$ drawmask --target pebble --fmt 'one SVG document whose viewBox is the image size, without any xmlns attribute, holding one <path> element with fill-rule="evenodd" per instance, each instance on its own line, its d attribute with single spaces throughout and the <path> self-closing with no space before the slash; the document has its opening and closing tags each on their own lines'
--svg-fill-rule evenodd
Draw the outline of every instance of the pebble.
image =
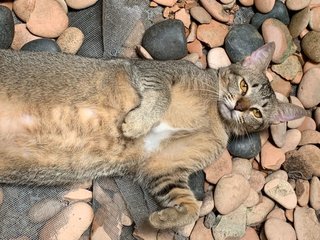
<svg viewBox="0 0 320 240">
<path fill-rule="evenodd" d="M 237 157 L 249 159 L 256 156 L 260 151 L 261 150 L 261 146 L 260 137 L 259 133 L 250 133 L 250 134 L 234 137 L 236 136 L 232 136 L 229 140 L 227 148 L 232 156 Z"/>
<path fill-rule="evenodd" d="M 153 0 L 153 2 L 155 2 L 160 5 L 165 6 L 167 6 L 172 7 L 175 3 L 176 5 L 177 0 Z"/>
<path fill-rule="evenodd" d="M 239 239 L 242 240 L 260 240 L 260 239 L 255 229 L 250 227 L 247 227 L 246 230 L 245 235 L 241 238 Z"/>
<path fill-rule="evenodd" d="M 139 44 L 136 48 L 136 50 L 139 56 L 143 58 L 144 59 L 153 60 L 153 58 L 145 48 L 140 45 Z"/>
<path fill-rule="evenodd" d="M 294 209 L 297 205 L 297 197 L 292 187 L 287 181 L 280 179 L 277 178 L 270 181 L 265 184 L 264 188 L 264 192 L 271 198 L 287 209 Z"/>
<path fill-rule="evenodd" d="M 191 17 L 189 13 L 183 8 L 179 10 L 175 13 L 175 19 L 178 20 L 182 21 L 184 25 L 188 30 L 191 24 Z"/>
<path fill-rule="evenodd" d="M 92 191 L 90 191 L 86 189 L 81 189 L 81 188 L 79 189 L 75 189 L 68 192 L 62 196 L 64 200 L 71 202 L 79 201 L 88 202 L 92 200 Z"/>
<path fill-rule="evenodd" d="M 33 223 L 37 223 L 49 220 L 51 218 L 61 211 L 64 206 L 65 206 L 63 202 L 56 199 L 44 199 L 35 204 L 29 209 L 28 214 L 29 220 L 33 222 Z"/>
<path fill-rule="evenodd" d="M 203 47 L 201 43 L 198 39 L 195 39 L 193 42 L 187 43 L 187 48 L 189 53 L 197 53 L 199 57 L 203 55 Z"/>
<path fill-rule="evenodd" d="M 286 221 L 285 211 L 283 209 L 276 207 L 268 214 L 266 219 L 268 220 L 269 219 L 274 218 L 284 221 Z"/>
<path fill-rule="evenodd" d="M 320 228 L 320 224 L 315 213 L 315 210 L 311 208 L 307 207 L 297 207 L 294 212 L 294 227 L 296 232 L 297 238 L 297 239 L 302 240 L 318 240 L 319 238 Z"/>
<path fill-rule="evenodd" d="M 310 4 L 310 0 L 286 0 L 286 5 L 288 9 L 295 11 L 300 10 L 306 7 Z"/>
<path fill-rule="evenodd" d="M 95 4 L 98 0 L 65 0 L 66 4 L 70 7 L 74 9 L 83 9 L 91 6 Z M 156 0 L 155 1 L 156 3 Z"/>
<path fill-rule="evenodd" d="M 309 24 L 310 28 L 315 31 L 320 31 L 320 4 L 319 7 L 318 7 L 311 9 L 310 15 L 310 19 Z"/>
<path fill-rule="evenodd" d="M 215 189 L 214 194 L 214 200 L 215 206 L 218 212 L 222 214 L 227 214 L 233 211 L 239 207 L 247 198 L 249 194 L 250 190 L 250 186 L 248 181 L 241 175 L 237 174 L 230 174 L 221 178 L 218 182 Z"/>
<path fill-rule="evenodd" d="M 260 132 L 260 138 L 261 146 L 262 146 L 266 143 L 269 138 L 270 135 L 269 130 L 270 129 L 266 129 Z"/>
<path fill-rule="evenodd" d="M 232 15 L 229 15 L 225 10 L 223 7 L 224 6 L 215 0 L 200 0 L 201 5 L 202 5 L 213 18 L 221 22 L 225 22 L 228 23 L 232 21 Z"/>
<path fill-rule="evenodd" d="M 320 132 L 315 130 L 306 130 L 302 132 L 302 136 L 300 141 L 299 146 L 310 144 L 320 144 Z"/>
<path fill-rule="evenodd" d="M 243 205 L 247 207 L 252 207 L 258 204 L 260 200 L 259 194 L 252 188 L 250 188 L 250 191 L 248 196 L 246 200 L 244 201 Z"/>
<path fill-rule="evenodd" d="M 212 162 L 209 166 L 207 166 L 204 170 L 206 176 L 206 180 L 211 183 L 213 184 L 217 184 L 217 183 L 222 176 L 232 173 L 232 160 L 230 155 L 228 151 L 226 149 L 221 156 L 216 160 Z"/>
<path fill-rule="evenodd" d="M 288 175 L 286 171 L 279 169 L 281 170 L 278 170 L 274 172 L 273 172 L 266 177 L 265 179 L 266 183 L 274 179 L 281 179 L 285 181 L 288 181 Z"/>
<path fill-rule="evenodd" d="M 12 49 L 16 50 L 20 50 L 22 46 L 31 41 L 36 39 L 40 39 L 40 37 L 36 36 L 29 32 L 30 31 L 26 28 L 26 24 L 22 23 L 20 24 L 15 24 L 14 27 L 15 28 L 14 37 L 11 46 Z"/>
<path fill-rule="evenodd" d="M 13 3 L 13 10 L 16 16 L 24 22 L 27 22 L 29 18 L 31 13 L 34 9 L 36 0 L 15 0 Z"/>
<path fill-rule="evenodd" d="M 27 22 L 27 27 L 30 32 L 36 35 L 47 38 L 56 38 L 68 27 L 69 21 L 68 17 L 60 3 L 54 0 L 36 0 L 34 9 L 31 13 L 29 18 Z"/>
<path fill-rule="evenodd" d="M 247 208 L 247 226 L 255 226 L 263 222 L 274 207 L 275 205 L 275 203 L 270 199 L 268 197 L 262 196 L 261 201 L 256 205 L 250 208 Z"/>
<path fill-rule="evenodd" d="M 201 41 L 203 42 L 211 48 L 216 47 L 222 46 L 224 44 L 225 38 L 228 33 L 228 29 L 227 25 L 218 22 L 214 20 L 210 20 L 212 21 L 208 24 L 202 24 L 198 26 L 197 31 L 197 38 Z"/>
<path fill-rule="evenodd" d="M 212 211 L 214 207 L 213 192 L 210 190 L 204 194 L 204 196 L 201 207 L 200 208 L 200 216 L 204 216 L 208 214 Z"/>
<path fill-rule="evenodd" d="M 190 240 L 199 240 L 197 239 L 206 240 L 214 240 L 212 235 L 211 233 L 211 229 L 206 228 L 204 224 L 204 218 L 202 217 L 198 219 L 190 236 Z"/>
<path fill-rule="evenodd" d="M 285 61 L 280 64 L 273 64 L 271 68 L 274 72 L 278 74 L 283 78 L 290 81 L 294 79 L 298 73 L 298 72 L 302 72 L 302 67 L 299 60 L 297 56 L 294 55 L 290 55 Z"/>
<path fill-rule="evenodd" d="M 176 231 L 177 235 L 178 233 L 179 235 L 187 238 L 190 237 L 192 231 L 194 227 L 196 222 L 194 222 L 192 223 L 187 225 L 183 227 L 178 228 Z"/>
<path fill-rule="evenodd" d="M 186 39 L 184 31 L 184 27 L 183 23 L 179 20 L 167 20 L 160 22 L 153 25 L 145 31 L 142 41 L 142 45 L 150 54 L 154 59 L 161 60 L 168 60 L 181 59 L 187 55 L 187 48 Z M 170 51 L 164 50 L 166 49 L 170 49 Z"/>
<path fill-rule="evenodd" d="M 265 177 L 263 173 L 257 170 L 252 170 L 251 173 L 250 180 L 249 178 L 249 183 L 252 189 L 253 188 L 256 192 L 260 192 L 262 189 L 265 183 Z"/>
<path fill-rule="evenodd" d="M 190 12 L 191 16 L 198 22 L 201 24 L 207 24 L 211 22 L 212 19 L 211 15 L 202 7 L 200 6 L 196 6 L 192 8 L 191 7 Z"/>
<path fill-rule="evenodd" d="M 294 120 L 288 121 L 288 124 L 287 124 L 289 128 L 296 128 L 300 127 L 304 120 L 305 120 L 305 116 Z M 295 96 L 291 96 L 289 97 L 290 99 L 290 103 L 291 103 L 295 105 L 299 106 L 303 108 L 303 105 L 299 99 Z"/>
<path fill-rule="evenodd" d="M 87 203 L 81 202 L 77 202 L 65 208 L 59 213 L 49 220 L 43 227 L 40 231 L 39 236 L 39 240 L 50 240 L 59 239 L 78 240 L 81 236 L 89 227 L 93 219 L 94 214 L 92 209 Z"/>
<path fill-rule="evenodd" d="M 306 116 L 303 122 L 297 129 L 302 132 L 306 130 L 316 130 L 316 124 L 314 120 L 310 117 Z"/>
<path fill-rule="evenodd" d="M 225 39 L 225 49 L 229 57 L 232 62 L 238 62 L 242 61 L 245 57 L 249 56 L 252 52 L 256 50 L 264 44 L 263 39 L 259 32 L 250 24 L 242 24 L 233 26 L 227 35 Z"/>
<path fill-rule="evenodd" d="M 317 63 L 319 63 L 320 61 L 320 47 L 318 44 L 320 37 L 320 32 L 314 31 L 309 31 L 303 38 L 301 44 L 302 48 L 304 52 L 310 59 L 311 60 Z"/>
<path fill-rule="evenodd" d="M 310 183 L 310 203 L 311 207 L 317 211 L 320 210 L 320 181 L 318 177 L 314 176 L 313 176 Z"/>
<path fill-rule="evenodd" d="M 251 20 L 251 24 L 257 28 L 258 30 L 260 27 L 266 19 L 273 18 L 280 20 L 283 24 L 288 25 L 290 21 L 289 15 L 288 11 L 286 7 L 280 0 L 276 0 L 273 9 L 269 12 L 265 14 L 259 13 L 254 14 L 254 15 Z"/>
<path fill-rule="evenodd" d="M 213 211 L 211 212 L 204 217 L 204 223 L 205 227 L 209 229 L 213 228 L 214 225 L 215 227 L 217 218 L 214 212 Z"/>
<path fill-rule="evenodd" d="M 289 30 L 293 38 L 294 38 L 298 37 L 307 26 L 308 26 L 310 18 L 310 10 L 309 8 L 305 8 L 292 16 L 289 26 Z"/>
<path fill-rule="evenodd" d="M 224 48 L 218 47 L 210 49 L 207 56 L 208 66 L 213 69 L 217 69 L 231 65 L 231 62 Z"/>
<path fill-rule="evenodd" d="M 242 205 L 241 204 L 238 208 L 228 214 L 224 215 L 220 217 L 220 220 L 217 225 L 213 228 L 212 232 L 215 240 L 237 239 L 238 239 L 244 235 L 246 230 L 246 209 L 247 208 Z"/>
<path fill-rule="evenodd" d="M 262 25 L 262 34 L 265 41 L 266 42 L 275 42 L 275 51 L 271 60 L 275 63 L 280 63 L 284 62 L 287 58 L 295 52 L 297 48 L 293 42 L 292 37 L 286 25 L 280 21 L 276 19 L 271 18 L 266 20 L 265 20 Z"/>
<path fill-rule="evenodd" d="M 268 142 L 262 147 L 261 152 L 261 164 L 264 169 L 276 170 L 280 169 L 280 168 L 282 164 L 285 160 L 285 155 L 281 149 L 274 146 L 269 142 Z"/>
<path fill-rule="evenodd" d="M 257 10 L 262 13 L 266 13 L 270 12 L 273 8 L 275 4 L 275 0 L 255 0 L 254 3 Z"/>
<path fill-rule="evenodd" d="M 282 220 L 275 218 L 271 218 L 266 221 L 264 225 L 265 234 L 268 240 L 296 240 L 296 234 L 294 228 L 289 224 Z"/>
<path fill-rule="evenodd" d="M 76 54 L 80 48 L 84 40 L 84 35 L 81 30 L 75 27 L 69 27 L 58 37 L 57 41 L 56 41 L 60 48 L 62 52 L 72 54 Z"/>
<path fill-rule="evenodd" d="M 182 58 L 182 60 L 186 60 L 191 62 L 195 64 L 199 59 L 199 54 L 195 53 L 190 53 L 192 54 L 188 54 L 186 57 Z M 152 58 L 151 55 L 150 57 Z"/>
<path fill-rule="evenodd" d="M 13 8 L 13 0 L 11 0 L 4 2 L 0 2 L 0 5 L 3 6 L 4 6 L 10 9 L 11 11 Z"/>
<path fill-rule="evenodd" d="M 310 61 L 306 61 L 303 66 L 303 72 L 305 73 L 309 70 L 313 68 L 320 68 L 320 63 L 317 64 Z"/>
<path fill-rule="evenodd" d="M 196 23 L 195 22 L 191 22 L 190 28 L 189 32 L 190 31 L 188 36 L 187 39 L 187 43 L 188 43 L 192 42 L 196 40 L 197 27 L 198 27 Z"/>
<path fill-rule="evenodd" d="M 320 93 L 319 95 L 320 89 L 320 78 L 318 77 L 320 73 L 320 68 L 312 68 L 304 74 L 304 75 L 299 86 L 297 96 L 305 108 L 310 108 L 314 107 L 320 103 Z"/>
<path fill-rule="evenodd" d="M 285 143 L 283 147 L 281 147 L 281 150 L 285 153 L 292 150 L 295 150 L 299 143 L 301 139 L 301 132 L 299 130 L 295 129 L 289 129 L 286 133 L 286 138 Z"/>
<path fill-rule="evenodd" d="M 234 158 L 232 162 L 232 173 L 237 174 L 239 174 L 246 178 L 247 180 L 250 179 L 252 169 L 252 165 L 250 161 L 246 159 L 238 158 Z"/>
<path fill-rule="evenodd" d="M 254 4 L 254 0 L 239 0 L 239 1 L 242 5 L 247 7 L 255 5 Z"/>
<path fill-rule="evenodd" d="M 305 156 L 301 155 L 303 154 L 296 150 L 294 150 L 286 153 L 286 160 L 282 165 L 284 169 L 288 174 L 289 177 L 295 179 L 310 179 L 312 176 L 314 170 L 310 163 L 306 161 L 305 160 Z"/>
<path fill-rule="evenodd" d="M 273 80 L 272 79 L 271 85 L 272 89 L 277 93 L 275 94 L 279 93 L 285 96 L 285 97 L 289 97 L 289 96 L 291 92 L 291 85 L 289 81 L 283 79 L 278 75 L 274 73 L 271 73 Z"/>
<path fill-rule="evenodd" d="M 66 0 L 57 0 L 64 10 L 67 15 L 68 13 L 68 7 L 65 1 Z"/>
<path fill-rule="evenodd" d="M 293 222 L 294 220 L 294 209 L 286 209 L 285 212 L 286 217 L 288 221 Z"/>
<path fill-rule="evenodd" d="M 14 37 L 14 22 L 13 18 L 12 13 L 9 8 L 8 8 L 4 6 L 0 6 L 0 49 L 6 49 L 10 48 L 11 45 Z"/>
<path fill-rule="evenodd" d="M 309 202 L 309 198 L 310 186 L 308 181 L 307 180 L 299 179 L 296 182 L 295 187 L 295 191 L 296 193 L 299 206 L 307 206 L 308 202 Z"/>
<path fill-rule="evenodd" d="M 37 39 L 29 42 L 22 46 L 20 50 L 26 51 L 43 52 L 41 51 L 50 52 L 56 53 L 57 52 L 61 52 L 61 50 L 59 46 L 54 40 L 48 39 Z"/>
<path fill-rule="evenodd" d="M 285 142 L 285 139 L 287 127 L 287 123 L 285 122 L 277 124 L 273 124 L 270 126 L 270 130 L 272 138 L 276 146 L 280 148 L 284 146 Z"/>
</svg>

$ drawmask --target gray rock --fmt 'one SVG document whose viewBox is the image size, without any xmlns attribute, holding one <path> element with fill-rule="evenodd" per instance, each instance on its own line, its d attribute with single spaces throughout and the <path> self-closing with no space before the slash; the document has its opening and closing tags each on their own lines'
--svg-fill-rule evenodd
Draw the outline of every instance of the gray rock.
<svg viewBox="0 0 320 240">
<path fill-rule="evenodd" d="M 261 149 L 260 135 L 257 133 L 253 133 L 243 136 L 237 136 L 231 137 L 231 138 L 227 146 L 228 150 L 232 156 L 237 157 L 249 159 L 256 156 L 259 153 Z"/>
<path fill-rule="evenodd" d="M 239 25 L 235 25 L 229 32 L 225 39 L 225 49 L 231 61 L 235 63 L 236 62 L 242 61 L 245 57 L 250 55 L 254 51 L 263 45 L 264 43 L 263 39 L 261 35 L 253 25 L 247 24 L 243 24 Z"/>
<path fill-rule="evenodd" d="M 27 51 L 42 52 L 42 51 L 49 52 L 53 52 L 53 53 L 57 52 L 61 52 L 61 50 L 57 43 L 54 41 L 50 39 L 38 39 L 31 41 L 22 46 L 21 50 Z"/>
<path fill-rule="evenodd" d="M 174 60 L 184 58 L 187 54 L 187 44 L 184 29 L 183 23 L 179 20 L 173 20 L 169 19 L 158 23 L 152 26 L 146 30 L 142 40 L 142 45 L 150 54 L 154 59 L 159 60 Z"/>
<path fill-rule="evenodd" d="M 279 20 L 285 24 L 286 25 L 288 25 L 290 21 L 290 19 L 288 11 L 286 7 L 281 1 L 277 0 L 272 10 L 269 12 L 265 14 L 259 13 L 254 14 L 254 15 L 251 20 L 251 24 L 257 28 L 258 29 L 266 19 L 271 18 L 275 18 Z"/>
<path fill-rule="evenodd" d="M 10 48 L 11 45 L 13 40 L 14 34 L 14 22 L 11 10 L 8 8 L 4 6 L 0 6 L 0 49 L 6 49 Z"/>
</svg>

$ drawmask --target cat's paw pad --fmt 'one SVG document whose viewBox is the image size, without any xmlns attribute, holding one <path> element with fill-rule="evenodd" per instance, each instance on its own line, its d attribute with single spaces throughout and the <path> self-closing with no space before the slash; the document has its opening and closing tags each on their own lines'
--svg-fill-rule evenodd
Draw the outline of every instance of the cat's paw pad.
<svg viewBox="0 0 320 240">
<path fill-rule="evenodd" d="M 193 214 L 189 213 L 185 207 L 180 205 L 177 205 L 177 206 L 164 209 L 160 211 L 155 212 L 150 215 L 149 220 L 150 224 L 154 227 L 158 229 L 164 229 L 180 227 L 184 226 L 191 223 L 196 220 L 196 216 L 193 216 Z"/>
</svg>

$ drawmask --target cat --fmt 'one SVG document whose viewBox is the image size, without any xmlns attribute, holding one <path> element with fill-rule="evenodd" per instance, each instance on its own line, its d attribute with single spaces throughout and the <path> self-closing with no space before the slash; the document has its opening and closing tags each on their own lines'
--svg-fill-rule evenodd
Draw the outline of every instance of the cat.
<svg viewBox="0 0 320 240">
<path fill-rule="evenodd" d="M 275 47 L 274 43 L 269 43 L 256 50 L 242 62 L 217 70 L 211 69 L 203 70 L 186 61 L 157 61 L 116 59 L 112 60 L 92 59 L 64 54 L 55 54 L 43 52 L 17 52 L 6 50 L 0 50 L 0 182 L 13 184 L 54 185 L 81 182 L 102 176 L 118 176 L 131 175 L 135 181 L 141 182 L 154 198 L 162 205 L 163 209 L 150 215 L 149 221 L 152 226 L 159 229 L 175 228 L 187 225 L 198 218 L 200 206 L 188 185 L 189 175 L 206 167 L 220 156 L 225 149 L 230 135 L 234 134 L 239 135 L 260 131 L 272 124 L 299 118 L 306 114 L 304 109 L 288 103 L 278 102 L 264 73 L 269 64 Z"/>
</svg>

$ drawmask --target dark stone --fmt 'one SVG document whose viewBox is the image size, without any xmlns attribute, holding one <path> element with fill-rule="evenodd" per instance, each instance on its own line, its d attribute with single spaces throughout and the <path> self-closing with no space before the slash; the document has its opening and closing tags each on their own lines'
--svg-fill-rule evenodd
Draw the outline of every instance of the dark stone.
<svg viewBox="0 0 320 240">
<path fill-rule="evenodd" d="M 249 159 L 254 157 L 260 152 L 261 148 L 260 136 L 259 133 L 250 133 L 250 134 L 242 136 L 234 136 L 229 140 L 228 147 L 227 145 L 228 150 L 232 156 L 237 157 Z"/>
<path fill-rule="evenodd" d="M 233 24 L 245 24 L 245 23 L 249 24 L 252 18 L 255 13 L 252 7 L 240 7 L 238 11 L 236 12 Z"/>
<path fill-rule="evenodd" d="M 272 10 L 269 12 L 265 14 L 259 13 L 254 14 L 254 15 L 251 20 L 251 24 L 257 28 L 257 29 L 261 27 L 262 24 L 266 19 L 271 18 L 275 18 L 279 20 L 285 24 L 286 25 L 288 25 L 290 21 L 290 19 L 288 11 L 285 5 L 279 0 L 277 0 Z"/>
<path fill-rule="evenodd" d="M 4 6 L 0 6 L 0 49 L 6 49 L 10 48 L 11 45 L 13 40 L 14 34 L 14 21 L 11 10 L 8 8 Z"/>
<path fill-rule="evenodd" d="M 204 189 L 205 175 L 203 171 L 199 171 L 190 175 L 189 180 L 189 186 L 193 192 L 197 200 L 202 200 L 204 197 Z"/>
<path fill-rule="evenodd" d="M 230 30 L 225 39 L 225 49 L 231 61 L 235 63 L 236 62 L 242 61 L 245 57 L 250 55 L 254 51 L 263 45 L 264 41 L 261 35 L 256 28 L 249 24 L 242 24 L 240 25 L 236 25 Z"/>
<path fill-rule="evenodd" d="M 47 52 L 51 52 L 55 53 L 57 52 L 61 52 L 61 50 L 57 43 L 54 41 L 50 39 L 38 39 L 31 41 L 22 46 L 21 50 L 27 51 L 42 52 L 42 51 Z"/>
<path fill-rule="evenodd" d="M 142 41 L 142 45 L 150 54 L 154 59 L 159 60 L 174 60 L 184 58 L 187 54 L 187 47 L 186 40 L 183 23 L 179 20 L 173 20 L 169 19 L 158 23 L 152 26 L 145 31 Z"/>
<path fill-rule="evenodd" d="M 283 166 L 284 170 L 288 173 L 289 178 L 294 179 L 303 179 L 308 180 L 312 178 L 313 169 L 312 168 L 305 159 L 303 155 L 298 151 L 297 150 L 293 150 L 286 153 L 285 156 L 286 159 L 282 166 Z"/>
<path fill-rule="evenodd" d="M 205 216 L 204 221 L 204 226 L 209 229 L 213 228 L 216 224 L 216 216 L 214 212 L 211 212 Z"/>
</svg>

